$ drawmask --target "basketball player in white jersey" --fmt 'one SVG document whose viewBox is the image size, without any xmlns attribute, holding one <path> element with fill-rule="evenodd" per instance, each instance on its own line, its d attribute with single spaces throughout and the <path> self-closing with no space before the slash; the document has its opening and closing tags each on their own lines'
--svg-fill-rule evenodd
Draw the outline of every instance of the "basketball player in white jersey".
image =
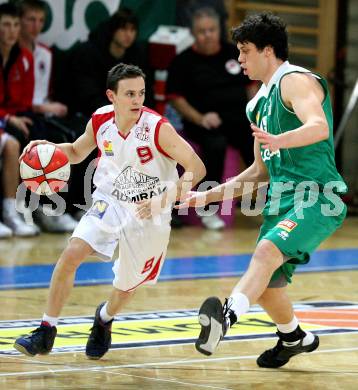
<svg viewBox="0 0 358 390">
<path fill-rule="evenodd" d="M 96 189 L 93 195 L 93 205 L 77 226 L 67 247 L 59 258 L 52 276 L 46 309 L 40 327 L 27 336 L 18 338 L 14 345 L 17 350 L 31 356 L 50 352 L 57 332 L 56 327 L 61 310 L 69 295 L 73 285 L 76 270 L 88 255 L 96 255 L 104 260 L 110 260 L 119 242 L 120 258 L 115 261 L 113 269 L 114 274 L 113 287 L 109 300 L 99 305 L 96 311 L 93 327 L 86 346 L 86 354 L 91 359 L 99 359 L 108 351 L 111 341 L 111 326 L 114 317 L 131 298 L 135 289 L 146 284 L 152 284 L 156 282 L 163 264 L 169 239 L 172 203 L 204 177 L 205 167 L 188 143 L 181 138 L 167 120 L 157 113 L 143 106 L 145 94 L 145 77 L 141 69 L 133 65 L 119 64 L 109 71 L 107 81 L 107 96 L 111 104 L 98 109 L 89 121 L 84 134 L 73 143 L 57 144 L 73 164 L 81 162 L 98 146 L 100 156 L 94 179 Z M 25 148 L 24 154 L 36 145 L 48 141 L 33 141 Z M 179 180 L 176 168 L 177 162 L 186 170 Z M 190 184 L 184 179 L 191 175 Z"/>
</svg>

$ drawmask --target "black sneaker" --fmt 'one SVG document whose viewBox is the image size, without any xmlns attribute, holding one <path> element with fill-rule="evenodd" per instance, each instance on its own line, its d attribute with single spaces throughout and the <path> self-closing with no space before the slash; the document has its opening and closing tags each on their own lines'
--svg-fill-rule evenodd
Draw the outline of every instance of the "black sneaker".
<svg viewBox="0 0 358 390">
<path fill-rule="evenodd" d="M 88 339 L 86 347 L 86 354 L 89 359 L 98 360 L 107 352 L 111 345 L 111 330 L 113 319 L 105 324 L 100 318 L 100 313 L 101 309 L 105 304 L 107 302 L 103 302 L 97 307 L 94 321 L 93 326 L 91 329 L 91 333 Z"/>
<path fill-rule="evenodd" d="M 42 323 L 39 328 L 32 331 L 30 335 L 24 336 L 17 339 L 14 344 L 14 348 L 20 352 L 28 356 L 34 356 L 38 354 L 44 355 L 49 354 L 52 349 L 57 332 L 57 328 L 55 326 L 51 327 Z"/>
<path fill-rule="evenodd" d="M 221 340 L 225 335 L 230 325 L 236 322 L 236 316 L 230 309 L 227 298 L 223 307 L 218 297 L 209 297 L 203 303 L 199 311 L 199 322 L 201 326 L 201 331 L 198 339 L 195 344 L 196 349 L 201 353 L 207 355 L 211 355 Z"/>
<path fill-rule="evenodd" d="M 278 368 L 286 364 L 292 357 L 301 353 L 307 352 L 311 352 L 317 349 L 319 345 L 319 337 L 316 335 L 314 335 L 314 339 L 312 343 L 303 347 L 302 343 L 304 338 L 300 339 L 299 344 L 292 346 L 287 346 L 283 345 L 283 340 L 280 338 L 277 343 L 275 347 L 264 352 L 258 357 L 257 362 L 258 366 L 266 368 Z M 280 337 L 280 331 L 276 333 Z"/>
</svg>

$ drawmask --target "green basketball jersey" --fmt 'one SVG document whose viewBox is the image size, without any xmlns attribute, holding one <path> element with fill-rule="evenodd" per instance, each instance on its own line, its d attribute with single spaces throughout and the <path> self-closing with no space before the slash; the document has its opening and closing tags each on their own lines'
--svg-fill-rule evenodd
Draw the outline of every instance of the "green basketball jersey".
<svg viewBox="0 0 358 390">
<path fill-rule="evenodd" d="M 261 155 L 269 173 L 270 181 L 269 200 L 272 189 L 272 184 L 276 182 L 286 183 L 293 182 L 293 190 L 300 183 L 308 181 L 317 183 L 321 191 L 328 182 L 335 182 L 335 192 L 342 193 L 347 192 L 347 187 L 336 168 L 333 140 L 333 118 L 329 93 L 326 81 L 321 77 L 303 68 L 289 64 L 287 60 L 275 72 L 267 86 L 263 84 L 254 98 L 247 104 L 246 111 L 249 121 L 271 134 L 277 135 L 300 127 L 302 123 L 291 109 L 285 106 L 280 93 L 280 83 L 283 76 L 294 72 L 309 73 L 316 77 L 324 89 L 325 97 L 322 105 L 329 127 L 329 139 L 310 145 L 296 148 L 282 149 L 275 152 L 271 152 L 260 147 Z M 286 196 L 290 194 L 285 191 Z"/>
</svg>

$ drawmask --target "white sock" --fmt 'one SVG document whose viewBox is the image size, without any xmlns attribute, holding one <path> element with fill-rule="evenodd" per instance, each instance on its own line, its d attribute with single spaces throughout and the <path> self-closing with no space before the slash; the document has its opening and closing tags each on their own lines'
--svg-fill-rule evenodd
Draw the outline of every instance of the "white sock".
<svg viewBox="0 0 358 390">
<path fill-rule="evenodd" d="M 15 198 L 4 198 L 3 201 L 3 212 L 7 214 L 8 215 L 13 215 L 15 212 L 16 214 L 16 202 Z"/>
<path fill-rule="evenodd" d="M 59 318 L 58 317 L 54 317 L 48 316 L 45 312 L 42 319 L 43 322 L 47 322 L 48 323 L 53 327 L 53 326 L 57 326 Z"/>
<path fill-rule="evenodd" d="M 229 299 L 229 303 L 231 299 L 230 309 L 235 313 L 238 321 L 241 315 L 245 313 L 249 310 L 250 304 L 249 300 L 246 295 L 240 292 L 235 292 L 237 293 L 232 293 Z"/>
<path fill-rule="evenodd" d="M 303 346 L 306 346 L 313 343 L 314 339 L 314 335 L 311 332 L 305 331 L 306 335 L 303 340 L 302 343 Z"/>
<path fill-rule="evenodd" d="M 275 324 L 277 325 L 277 329 L 282 333 L 290 333 L 296 330 L 299 324 L 298 320 L 295 315 L 292 320 L 289 323 L 285 324 Z M 304 346 L 308 345 L 313 343 L 314 339 L 314 335 L 311 332 L 305 331 L 306 335 L 303 339 L 302 344 Z M 283 342 L 284 345 L 289 346 L 293 346 L 299 344 L 300 340 L 296 340 L 298 341 L 290 342 Z"/>
<path fill-rule="evenodd" d="M 107 309 L 108 301 L 101 309 L 100 313 L 100 317 L 103 322 L 106 323 L 110 321 L 114 318 L 114 316 L 110 316 L 107 311 Z"/>
<path fill-rule="evenodd" d="M 298 320 L 297 319 L 295 315 L 292 320 L 289 323 L 285 324 L 276 324 L 278 330 L 282 333 L 290 333 L 296 330 L 299 324 Z"/>
</svg>

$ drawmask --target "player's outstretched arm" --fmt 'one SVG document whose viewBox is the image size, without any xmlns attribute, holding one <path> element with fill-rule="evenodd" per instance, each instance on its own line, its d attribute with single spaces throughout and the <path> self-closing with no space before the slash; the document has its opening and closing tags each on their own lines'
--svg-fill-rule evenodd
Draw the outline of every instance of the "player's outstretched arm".
<svg viewBox="0 0 358 390">
<path fill-rule="evenodd" d="M 19 159 L 19 163 L 25 154 L 31 150 L 35 146 L 41 144 L 51 144 L 56 146 L 60 148 L 67 156 L 69 160 L 70 164 L 75 164 L 79 163 L 85 159 L 91 152 L 91 151 L 95 149 L 96 145 L 94 138 L 93 130 L 91 120 L 87 124 L 84 134 L 79 137 L 74 143 L 68 143 L 56 144 L 52 142 L 45 140 L 35 140 L 30 142 L 24 149 Z"/>
<path fill-rule="evenodd" d="M 239 197 L 245 194 L 245 183 L 254 183 L 253 188 L 256 189 L 260 186 L 267 184 L 269 177 L 266 167 L 262 160 L 258 143 L 255 139 L 254 148 L 255 159 L 253 164 L 244 171 L 230 180 L 205 192 L 189 192 L 184 200 L 175 208 L 196 207 L 203 206 L 210 203 Z M 250 192 L 252 187 L 250 187 Z"/>
</svg>

